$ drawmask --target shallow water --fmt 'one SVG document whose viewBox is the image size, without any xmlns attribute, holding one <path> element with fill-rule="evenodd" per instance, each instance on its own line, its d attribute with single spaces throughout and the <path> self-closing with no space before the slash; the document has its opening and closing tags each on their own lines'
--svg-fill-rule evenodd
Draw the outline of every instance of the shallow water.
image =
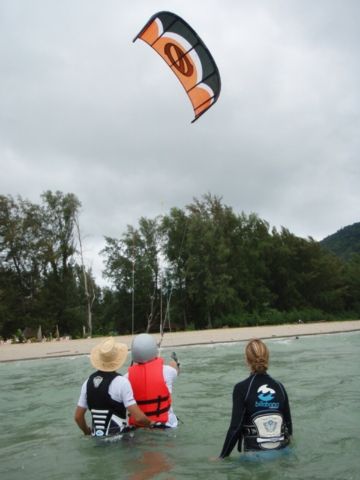
<svg viewBox="0 0 360 480">
<path fill-rule="evenodd" d="M 0 364 L 1 395 L 0 400 L 0 479 L 7 480 L 107 479 L 212 479 L 273 480 L 277 479 L 302 480 L 356 480 L 360 478 L 358 452 L 360 413 L 358 402 L 360 391 L 359 361 L 360 333 L 350 333 L 267 341 L 271 354 L 270 374 L 284 383 L 290 398 L 294 427 L 294 442 L 289 452 L 239 456 L 235 448 L 230 458 L 219 462 L 212 461 L 220 452 L 230 417 L 233 384 L 248 375 L 243 360 L 244 343 L 182 348 L 177 350 L 182 372 L 176 383 L 174 397 L 175 410 L 181 421 L 180 427 L 172 431 L 137 431 L 134 435 L 111 445 L 99 445 L 92 439 L 84 437 L 73 422 L 73 415 L 82 381 L 92 372 L 88 357 L 39 360 Z M 163 347 L 162 354 L 166 359 L 172 352 Z"/>
</svg>

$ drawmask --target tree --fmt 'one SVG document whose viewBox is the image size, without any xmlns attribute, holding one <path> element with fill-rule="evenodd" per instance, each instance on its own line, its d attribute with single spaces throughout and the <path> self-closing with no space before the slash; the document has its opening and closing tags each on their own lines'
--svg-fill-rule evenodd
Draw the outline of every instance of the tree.
<svg viewBox="0 0 360 480">
<path fill-rule="evenodd" d="M 281 311 L 294 309 L 309 308 L 315 308 L 327 311 L 341 311 L 344 306 L 343 301 L 344 290 L 342 265 L 341 261 L 321 247 L 319 243 L 310 238 L 306 239 L 297 237 L 284 228 L 279 233 L 273 228 L 273 244 L 268 253 L 268 265 L 270 274 L 269 283 L 275 298 L 274 307 Z"/>
<path fill-rule="evenodd" d="M 350 310 L 357 312 L 358 316 L 360 313 L 360 254 L 353 254 L 345 265 L 344 270 L 344 276 L 346 288 L 345 295 L 346 309 L 352 311 Z"/>
<path fill-rule="evenodd" d="M 43 202 L 42 213 L 42 225 L 43 255 L 47 266 L 51 267 L 52 273 L 60 279 L 66 275 L 70 265 L 73 261 L 73 257 L 76 252 L 75 241 L 75 230 L 77 214 L 81 204 L 74 194 L 64 194 L 58 191 L 54 194 L 49 190 L 42 195 Z"/>
<path fill-rule="evenodd" d="M 247 215 L 243 212 L 237 217 L 231 238 L 231 243 L 232 257 L 229 267 L 232 273 L 233 283 L 241 306 L 240 311 L 261 313 L 269 307 L 273 300 L 273 294 L 269 286 L 268 253 L 272 240 L 269 231 L 269 226 L 267 222 L 261 219 L 254 213 Z"/>
<path fill-rule="evenodd" d="M 43 305 L 51 316 L 53 329 L 56 324 L 65 333 L 74 332 L 77 336 L 82 334 L 82 315 L 79 307 L 80 301 L 74 269 L 75 268 L 76 242 L 75 224 L 78 212 L 81 205 L 75 194 L 64 194 L 58 191 L 54 193 L 47 191 L 41 197 L 43 201 L 42 210 L 42 251 L 45 267 L 43 295 Z"/>
<path fill-rule="evenodd" d="M 16 275 L 18 284 L 24 296 L 34 296 L 43 265 L 40 251 L 41 249 L 41 209 L 18 196 L 18 203 L 10 196 L 0 196 L 0 256 L 2 268 L 6 271 L 12 270 Z"/>
<path fill-rule="evenodd" d="M 91 274 L 91 270 L 86 270 L 83 254 L 82 239 L 79 220 L 78 215 L 75 218 L 75 224 L 78 238 L 79 252 L 81 264 L 81 269 L 83 282 L 83 286 L 84 294 L 86 299 L 87 315 L 87 324 L 88 334 L 91 338 L 93 329 L 92 318 L 92 307 L 96 297 L 95 292 L 95 283 L 93 279 Z"/>
<path fill-rule="evenodd" d="M 104 274 L 111 282 L 118 293 L 126 294 L 128 301 L 128 309 L 123 313 L 123 317 L 131 319 L 132 331 L 140 331 L 153 329 L 160 322 L 159 315 L 159 297 L 160 251 L 159 218 L 151 220 L 142 217 L 139 222 L 139 228 L 135 229 L 129 226 L 121 239 L 105 237 L 106 245 L 102 252 L 105 257 L 105 269 Z M 134 309 L 130 308 L 134 299 Z M 121 328 L 126 328 L 123 324 Z"/>
<path fill-rule="evenodd" d="M 170 315 L 170 309 L 171 307 L 173 321 L 175 319 L 175 324 L 186 329 L 188 326 L 188 320 L 189 300 L 186 286 L 186 267 L 189 253 L 186 247 L 186 239 L 188 224 L 188 219 L 184 211 L 177 208 L 172 208 L 169 215 L 163 217 L 161 225 L 162 250 L 165 261 L 164 284 L 165 288 L 162 290 L 166 292 L 166 311 L 165 315 Z"/>
<path fill-rule="evenodd" d="M 36 328 L 41 324 L 44 332 L 52 332 L 57 324 L 64 332 L 76 332 L 81 331 L 78 324 L 79 312 L 78 286 L 74 271 L 76 254 L 74 231 L 75 220 L 80 204 L 75 195 L 48 191 L 42 195 L 42 205 L 36 205 L 20 197 L 16 200 L 10 196 L 0 196 L 0 270 L 1 296 L 5 301 L 2 311 L 5 316 L 6 332 L 22 329 L 26 326 Z"/>
<path fill-rule="evenodd" d="M 215 318 L 229 312 L 240 305 L 236 293 L 231 265 L 233 261 L 233 245 L 234 233 L 237 227 L 237 218 L 231 208 L 222 204 L 221 198 L 207 194 L 200 200 L 194 198 L 194 202 L 186 207 L 188 214 L 174 208 L 169 215 L 163 219 L 163 231 L 166 239 L 164 251 L 170 266 L 167 272 L 167 277 L 172 283 L 177 295 L 178 303 L 183 302 L 184 327 L 189 319 L 197 328 L 211 327 Z"/>
</svg>

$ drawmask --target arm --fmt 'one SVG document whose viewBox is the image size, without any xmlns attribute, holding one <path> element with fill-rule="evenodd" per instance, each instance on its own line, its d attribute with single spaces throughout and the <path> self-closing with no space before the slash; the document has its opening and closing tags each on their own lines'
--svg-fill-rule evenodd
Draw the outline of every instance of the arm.
<svg viewBox="0 0 360 480">
<path fill-rule="evenodd" d="M 127 407 L 127 409 L 130 414 L 134 419 L 137 425 L 144 427 L 151 427 L 153 424 L 149 418 L 144 414 L 137 404 L 133 404 L 133 405 Z"/>
<path fill-rule="evenodd" d="M 285 397 L 284 410 L 283 414 L 284 416 L 284 420 L 288 430 L 290 436 L 292 436 L 293 432 L 292 421 L 290 407 L 288 398 L 285 388 L 284 390 Z"/>
<path fill-rule="evenodd" d="M 79 406 L 78 405 L 75 411 L 74 419 L 80 429 L 83 431 L 84 435 L 89 435 L 91 434 L 91 430 L 89 426 L 87 425 L 85 417 L 85 412 L 86 414 L 87 409 Z"/>
<path fill-rule="evenodd" d="M 173 360 L 172 360 L 167 364 L 176 370 L 179 375 L 179 373 L 180 368 L 179 364 L 178 364 Z"/>
<path fill-rule="evenodd" d="M 171 357 L 172 360 L 170 361 L 168 365 L 174 368 L 177 372 L 179 375 L 180 369 L 180 363 L 175 352 L 172 352 Z"/>
<path fill-rule="evenodd" d="M 220 458 L 224 458 L 229 456 L 237 442 L 237 441 L 241 439 L 241 433 L 242 423 L 244 415 L 245 409 L 244 400 L 244 396 L 241 390 L 240 384 L 236 384 L 234 388 L 233 393 L 233 398 L 232 415 L 230 424 L 225 440 L 220 456 Z"/>
</svg>

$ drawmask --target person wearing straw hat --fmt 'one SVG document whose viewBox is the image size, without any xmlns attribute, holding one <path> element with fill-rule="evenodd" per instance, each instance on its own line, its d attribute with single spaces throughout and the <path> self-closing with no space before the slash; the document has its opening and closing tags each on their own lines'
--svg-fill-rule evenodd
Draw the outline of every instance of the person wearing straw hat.
<svg viewBox="0 0 360 480">
<path fill-rule="evenodd" d="M 99 437 L 106 437 L 121 434 L 129 429 L 127 417 L 127 411 L 134 420 L 135 425 L 146 427 L 152 426 L 152 422 L 142 411 L 136 403 L 131 385 L 128 379 L 116 372 L 125 362 L 129 351 L 125 344 L 115 342 L 114 338 L 110 337 L 96 346 L 91 350 L 90 359 L 91 363 L 96 370 L 83 384 L 74 417 L 75 421 L 84 434 Z M 92 418 L 92 427 L 90 428 L 86 422 L 85 413 L 89 408 Z"/>
<path fill-rule="evenodd" d="M 172 361 L 165 365 L 163 359 L 159 356 L 158 347 L 155 339 L 151 334 L 143 333 L 136 336 L 133 341 L 131 349 L 132 357 L 132 364 L 129 369 L 127 376 L 131 384 L 136 402 L 143 412 L 153 421 L 156 428 L 174 428 L 178 426 L 178 419 L 173 411 L 171 395 L 174 382 L 178 374 L 180 365 L 174 352 L 172 355 Z M 136 423 L 136 419 L 130 413 L 129 423 L 131 425 Z"/>
</svg>

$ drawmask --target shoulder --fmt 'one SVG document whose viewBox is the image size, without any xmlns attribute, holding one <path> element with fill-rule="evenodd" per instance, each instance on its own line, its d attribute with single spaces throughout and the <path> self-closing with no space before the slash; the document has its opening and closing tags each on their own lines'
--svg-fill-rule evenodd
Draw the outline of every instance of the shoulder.
<svg viewBox="0 0 360 480">
<path fill-rule="evenodd" d="M 121 397 L 128 394 L 129 392 L 132 395 L 133 392 L 131 384 L 128 378 L 119 375 L 115 377 L 111 383 L 109 388 L 109 392 L 111 396 L 115 395 L 119 395 Z"/>
<path fill-rule="evenodd" d="M 79 398 L 78 403 L 77 405 L 82 408 L 86 408 L 85 409 L 88 407 L 87 402 L 87 387 L 88 379 L 84 381 L 82 385 Z"/>
<path fill-rule="evenodd" d="M 254 376 L 250 376 L 245 379 L 235 384 L 233 391 L 234 395 L 245 395 L 247 392 L 250 384 L 251 384 L 253 377 Z"/>
<path fill-rule="evenodd" d="M 83 383 L 81 387 L 81 394 L 86 394 L 87 390 L 87 386 L 90 378 L 89 376 Z"/>
<path fill-rule="evenodd" d="M 285 398 L 287 395 L 286 390 L 284 386 L 281 382 L 274 378 L 269 375 L 268 376 L 268 377 L 271 383 L 269 384 L 272 384 L 273 388 L 279 387 Z"/>
<path fill-rule="evenodd" d="M 252 382 L 256 376 L 254 375 L 249 375 L 248 377 L 237 383 L 234 387 L 234 389 L 240 389 L 247 388 L 250 383 L 252 383 Z"/>
<path fill-rule="evenodd" d="M 130 382 L 128 378 L 125 376 L 119 375 L 115 377 L 111 383 L 111 387 L 116 388 L 127 388 L 129 385 L 130 387 Z"/>
<path fill-rule="evenodd" d="M 267 374 L 267 377 L 269 381 L 273 383 L 278 385 L 279 386 L 283 389 L 284 389 L 284 387 L 282 383 L 278 380 L 271 376 L 272 375 Z"/>
<path fill-rule="evenodd" d="M 133 397 L 133 391 L 130 382 L 126 377 L 118 375 L 113 380 L 110 385 L 109 389 L 109 393 L 112 399 L 119 402 L 123 402 L 126 408 L 136 403 Z"/>
<path fill-rule="evenodd" d="M 286 396 L 287 398 L 287 394 L 286 390 L 284 386 L 281 382 L 277 381 L 276 382 L 277 384 L 280 388 L 285 398 Z"/>
</svg>

